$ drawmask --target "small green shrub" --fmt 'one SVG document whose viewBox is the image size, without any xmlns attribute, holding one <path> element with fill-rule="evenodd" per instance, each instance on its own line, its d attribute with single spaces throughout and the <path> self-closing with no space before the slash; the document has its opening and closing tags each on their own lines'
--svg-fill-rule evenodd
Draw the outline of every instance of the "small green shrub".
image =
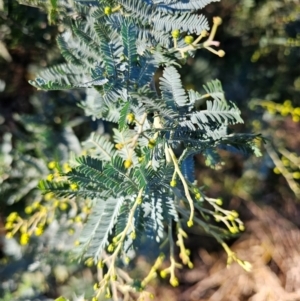
<svg viewBox="0 0 300 301">
<path fill-rule="evenodd" d="M 48 9 L 49 21 L 59 23 L 64 32 L 56 40 L 66 63 L 54 66 L 43 71 L 30 83 L 40 90 L 86 89 L 86 100 L 79 104 L 89 117 L 115 123 L 111 137 L 93 133 L 83 146 L 83 155 L 70 158 L 69 166 L 62 166 L 57 162 L 50 162 L 48 166 L 51 171 L 46 180 L 40 181 L 39 188 L 45 193 L 45 199 L 53 200 L 53 205 L 27 208 L 28 213 L 35 212 L 37 219 L 29 220 L 32 228 L 18 227 L 21 218 L 14 213 L 7 218 L 8 237 L 21 230 L 21 244 L 27 244 L 32 234 L 40 235 L 51 221 L 48 216 L 60 210 L 68 212 L 70 229 L 78 222 L 84 226 L 73 253 L 89 266 L 94 265 L 99 269 L 99 278 L 94 286 L 95 292 L 92 300 L 101 300 L 105 297 L 117 300 L 118 292 L 128 299 L 139 292 L 141 298 L 149 294 L 145 290 L 148 283 L 160 273 L 162 278 L 169 276 L 171 286 L 179 285 L 174 271 L 184 265 L 194 268 L 184 241 L 187 236 L 186 227 L 200 226 L 223 246 L 228 255 L 228 265 L 234 260 L 247 270 L 251 268 L 249 263 L 237 258 L 223 240 L 245 229 L 236 211 L 222 209 L 222 199 L 206 196 L 204 187 L 197 187 L 194 156 L 200 154 L 204 156 L 209 167 L 216 168 L 221 162 L 218 149 L 261 155 L 256 143 L 259 135 L 227 132 L 231 125 L 243 122 L 240 111 L 234 103 L 226 100 L 221 83 L 216 79 L 204 85 L 204 92 L 184 90 L 178 70 L 198 49 L 207 50 L 221 58 L 225 53 L 214 38 L 222 19 L 215 16 L 210 34 L 207 18 L 195 12 L 213 1 L 158 1 L 154 4 L 149 1 L 134 0 L 100 1 L 52 1 L 27 1 L 19 2 L 30 4 L 40 4 Z M 165 255 L 158 255 L 147 276 L 142 279 L 133 279 L 124 270 L 146 239 L 153 242 L 158 248 L 162 245 L 169 245 L 170 266 L 163 269 L 162 265 Z M 175 257 L 175 245 L 179 248 L 180 263 Z M 226 227 L 217 227 L 214 222 L 222 222 Z"/>
</svg>

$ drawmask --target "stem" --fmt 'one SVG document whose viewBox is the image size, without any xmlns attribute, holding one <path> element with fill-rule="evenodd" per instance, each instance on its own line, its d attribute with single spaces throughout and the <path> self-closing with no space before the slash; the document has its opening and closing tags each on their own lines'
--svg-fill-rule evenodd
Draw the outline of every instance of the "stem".
<svg viewBox="0 0 300 301">
<path fill-rule="evenodd" d="M 190 215 L 188 223 L 193 221 L 194 215 L 194 206 L 193 201 L 190 194 L 188 186 L 184 177 L 182 174 L 177 162 L 177 159 L 171 147 L 168 147 L 169 152 L 173 161 L 174 166 L 175 170 L 179 176 L 184 187 L 185 195 L 189 203 L 190 207 Z"/>
</svg>

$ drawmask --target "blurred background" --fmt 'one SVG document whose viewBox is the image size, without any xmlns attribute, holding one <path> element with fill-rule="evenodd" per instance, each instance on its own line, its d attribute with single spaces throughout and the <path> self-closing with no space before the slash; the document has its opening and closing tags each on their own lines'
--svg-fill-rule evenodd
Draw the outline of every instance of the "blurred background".
<svg viewBox="0 0 300 301">
<path fill-rule="evenodd" d="M 224 164 L 220 170 L 208 170 L 202 157 L 197 157 L 197 174 L 199 185 L 204 185 L 208 196 L 223 198 L 224 207 L 238 211 L 246 226 L 244 233 L 232 238 L 229 244 L 239 257 L 252 263 L 252 272 L 248 273 L 236 264 L 226 269 L 226 257 L 221 247 L 211 238 L 198 229 L 191 229 L 187 243 L 195 266 L 193 270 L 178 270 L 180 285 L 176 288 L 170 287 L 167 280 L 158 278 L 150 287 L 159 300 L 235 301 L 300 300 L 300 96 L 300 3 L 296 0 L 223 0 L 205 7 L 204 13 L 211 22 L 213 16 L 220 16 L 223 20 L 216 37 L 227 55 L 222 59 L 208 52 L 200 51 L 182 68 L 181 73 L 185 87 L 203 91 L 201 86 L 208 81 L 217 78 L 221 80 L 227 99 L 234 101 L 241 110 L 245 123 L 231 129 L 235 131 L 261 133 L 269 142 L 265 145 L 261 145 L 263 156 L 258 158 L 222 152 Z M 87 202 L 72 203 L 68 200 L 56 200 L 53 195 L 42 196 L 37 188 L 38 181 L 62 169 L 67 170 L 69 153 L 81 154 L 83 150 L 80 142 L 85 140 L 93 130 L 104 133 L 106 129 L 102 123 L 83 116 L 83 109 L 77 105 L 87 97 L 83 92 L 75 91 L 46 93 L 31 87 L 28 83 L 40 69 L 62 61 L 54 39 L 63 28 L 48 25 L 47 14 L 36 8 L 20 5 L 16 0 L 0 1 L 0 300 L 53 300 L 61 295 L 74 300 L 84 300 L 92 295 L 96 271 L 89 267 L 89 262 L 80 264 L 69 259 L 69 253 L 81 223 L 90 208 Z M 137 266 L 133 272 L 138 276 L 150 266 L 146 254 L 136 259 Z"/>
</svg>

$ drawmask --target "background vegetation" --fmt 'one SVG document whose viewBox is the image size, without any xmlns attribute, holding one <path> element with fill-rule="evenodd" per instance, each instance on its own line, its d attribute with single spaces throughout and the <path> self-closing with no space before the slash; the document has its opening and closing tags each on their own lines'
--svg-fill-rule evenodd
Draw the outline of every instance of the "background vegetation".
<svg viewBox="0 0 300 301">
<path fill-rule="evenodd" d="M 226 207 L 238 211 L 246 222 L 246 232 L 230 242 L 233 248 L 242 258 L 251 262 L 255 269 L 249 274 L 236 265 L 226 270 L 226 258 L 215 242 L 198 230 L 190 234 L 188 245 L 191 251 L 195 269 L 179 271 L 180 284 L 176 289 L 170 288 L 167 282 L 158 278 L 151 288 L 160 300 L 262 300 L 300 300 L 299 231 L 300 221 L 299 217 L 300 143 L 300 73 L 298 69 L 300 58 L 300 9 L 297 1 L 245 0 L 241 1 L 223 0 L 205 7 L 208 18 L 218 15 L 222 17 L 223 23 L 218 32 L 218 37 L 227 55 L 222 59 L 208 53 L 200 52 L 182 70 L 185 86 L 200 89 L 207 80 L 219 78 L 223 85 L 227 98 L 233 100 L 241 108 L 245 122 L 243 131 L 261 133 L 271 141 L 263 150 L 263 158 L 223 154 L 225 164 L 219 172 L 207 169 L 201 157 L 197 158 L 197 175 L 199 183 L 208 187 L 208 195 L 215 197 L 222 195 Z M 82 151 L 79 141 L 83 141 L 92 129 L 105 133 L 108 125 L 81 116 L 81 109 L 74 104 L 86 97 L 78 92 L 39 92 L 27 83 L 40 68 L 59 62 L 61 58 L 57 49 L 55 39 L 60 29 L 48 24 L 47 15 L 35 8 L 20 5 L 15 1 L 0 1 L 0 170 L 1 254 L 0 277 L 0 300 L 52 300 L 60 295 L 79 300 L 91 293 L 96 271 L 88 267 L 89 263 L 79 265 L 68 260 L 68 253 L 72 247 L 73 238 L 89 206 L 84 204 L 66 216 L 65 209 L 71 205 L 66 199 L 65 206 L 59 206 L 47 195 L 42 197 L 36 187 L 40 178 L 45 178 L 56 168 L 51 162 L 59 161 L 64 169 L 69 168 L 64 163 L 70 150 L 79 155 Z M 29 215 L 34 217 L 32 224 L 45 217 L 50 225 L 45 233 L 37 232 L 30 241 L 21 232 L 11 240 L 4 236 L 8 230 L 4 226 L 10 219 L 14 221 L 14 211 L 20 218 L 20 228 Z M 140 274 L 148 264 L 146 253 L 137 259 L 138 267 L 134 273 Z M 35 210 L 42 213 L 41 208 L 45 208 L 46 216 L 34 215 Z M 51 212 L 56 213 L 58 219 L 51 221 Z M 260 277 L 264 277 L 265 283 L 261 285 Z M 58 231 L 62 224 L 65 232 Z"/>
</svg>

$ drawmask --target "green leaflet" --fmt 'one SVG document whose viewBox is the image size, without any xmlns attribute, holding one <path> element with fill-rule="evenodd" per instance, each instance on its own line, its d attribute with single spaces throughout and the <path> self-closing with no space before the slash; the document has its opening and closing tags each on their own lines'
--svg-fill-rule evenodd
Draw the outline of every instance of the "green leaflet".
<svg viewBox="0 0 300 301">
<path fill-rule="evenodd" d="M 129 112 L 130 112 L 129 108 L 130 110 L 130 102 L 126 102 L 124 106 L 123 107 L 120 112 L 119 125 L 119 130 L 123 130 L 127 125 L 126 118 Z"/>
<path fill-rule="evenodd" d="M 95 258 L 96 263 L 101 257 L 103 251 L 109 242 L 108 240 L 109 236 L 112 232 L 118 216 L 120 208 L 124 201 L 124 197 L 121 196 L 117 198 L 111 197 L 105 200 L 101 199 L 95 199 L 95 204 L 93 208 L 93 214 L 91 214 L 83 230 L 79 239 L 80 244 L 78 248 L 78 253 L 85 253 L 85 256 Z"/>
</svg>

